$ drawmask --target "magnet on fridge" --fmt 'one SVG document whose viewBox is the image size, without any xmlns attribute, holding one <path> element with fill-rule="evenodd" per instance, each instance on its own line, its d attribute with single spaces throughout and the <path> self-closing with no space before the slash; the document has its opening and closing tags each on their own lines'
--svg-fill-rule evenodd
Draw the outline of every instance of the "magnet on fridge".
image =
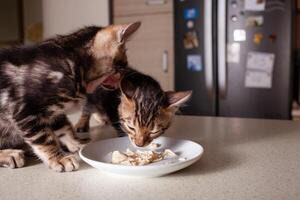
<svg viewBox="0 0 300 200">
<path fill-rule="evenodd" d="M 269 40 L 273 43 L 275 43 L 277 38 L 277 35 L 275 34 L 270 34 L 268 37 Z"/>
<path fill-rule="evenodd" d="M 264 20 L 263 16 L 259 15 L 261 16 L 249 16 L 246 20 L 246 26 L 251 27 L 259 27 L 263 25 L 264 21 Z"/>
<path fill-rule="evenodd" d="M 193 55 L 187 55 L 187 69 L 191 71 L 202 71 L 203 66 L 202 65 L 202 59 L 201 55 L 195 54 L 191 54 Z"/>
<path fill-rule="evenodd" d="M 238 19 L 237 15 L 232 15 L 231 18 L 232 21 L 234 22 L 238 21 Z"/>
<path fill-rule="evenodd" d="M 263 34 L 261 33 L 255 33 L 253 38 L 253 42 L 256 44 L 260 44 L 261 43 L 263 38 Z"/>
<path fill-rule="evenodd" d="M 231 6 L 234 8 L 237 8 L 237 4 L 238 5 L 236 0 L 232 0 L 231 2 Z"/>
<path fill-rule="evenodd" d="M 246 39 L 246 31 L 243 29 L 235 29 L 233 32 L 233 37 L 234 41 L 245 41 Z"/>
<path fill-rule="evenodd" d="M 192 29 L 190 28 L 194 28 L 194 22 L 192 20 L 188 20 L 186 24 L 187 28 Z"/>
<path fill-rule="evenodd" d="M 197 48 L 199 45 L 198 35 L 197 35 L 196 31 L 189 31 L 185 33 L 183 41 L 184 45 L 185 50 L 186 49 L 190 49 Z"/>
<path fill-rule="evenodd" d="M 264 11 L 265 9 L 266 4 L 266 0 L 245 0 L 244 4 L 245 6 L 245 10 L 252 11 Z"/>
<path fill-rule="evenodd" d="M 196 19 L 199 15 L 199 11 L 195 8 L 188 8 L 184 9 L 184 19 L 187 20 Z"/>
</svg>

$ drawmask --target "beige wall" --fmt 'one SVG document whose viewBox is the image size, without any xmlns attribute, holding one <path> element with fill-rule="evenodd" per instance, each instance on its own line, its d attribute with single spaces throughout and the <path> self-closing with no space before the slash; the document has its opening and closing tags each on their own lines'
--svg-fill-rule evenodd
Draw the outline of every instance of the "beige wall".
<svg viewBox="0 0 300 200">
<path fill-rule="evenodd" d="M 23 12 L 24 20 L 23 18 L 24 28 L 24 43 L 27 44 L 31 44 L 40 41 L 42 38 L 42 23 L 43 19 L 42 8 L 42 1 L 40 0 L 27 0 L 23 1 Z"/>
<path fill-rule="evenodd" d="M 55 35 L 56 34 L 63 34 L 68 33 L 84 26 L 93 25 L 105 26 L 109 24 L 109 9 L 108 0 L 43 0 L 42 4 L 43 10 L 43 17 L 44 35 L 44 39 Z"/>
</svg>

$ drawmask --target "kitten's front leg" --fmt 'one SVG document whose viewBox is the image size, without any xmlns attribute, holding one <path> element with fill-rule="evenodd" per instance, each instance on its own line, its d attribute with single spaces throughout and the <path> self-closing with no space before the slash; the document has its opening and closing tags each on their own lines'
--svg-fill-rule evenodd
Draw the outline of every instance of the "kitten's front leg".
<svg viewBox="0 0 300 200">
<path fill-rule="evenodd" d="M 23 133 L 24 141 L 29 144 L 32 148 L 35 154 L 51 169 L 55 171 L 60 172 L 66 171 L 67 172 L 77 170 L 79 167 L 79 163 L 77 159 L 76 159 L 74 155 L 68 155 L 63 152 L 58 142 L 58 138 L 55 135 L 51 129 L 48 124 L 41 123 L 41 121 L 31 117 L 27 117 L 19 122 L 18 125 L 20 129 Z"/>
<path fill-rule="evenodd" d="M 89 125 L 91 114 L 87 114 L 82 112 L 82 113 L 79 120 L 78 121 L 75 126 L 76 131 L 80 133 L 88 132 L 89 130 Z"/>
<path fill-rule="evenodd" d="M 52 127 L 51 127 L 55 134 L 58 138 L 61 143 L 66 146 L 69 151 L 73 153 L 78 152 L 85 144 L 89 142 L 89 140 L 83 140 L 76 137 L 74 129 L 72 125 L 68 119 L 66 115 L 60 115 L 55 121 L 52 125 Z"/>
<path fill-rule="evenodd" d="M 90 104 L 91 99 L 91 95 L 90 97 L 89 95 L 82 109 L 81 115 L 79 120 L 78 121 L 75 126 L 75 130 L 80 133 L 87 132 L 88 132 L 90 127 L 89 126 L 90 119 L 92 111 L 94 110 L 94 107 L 91 102 Z"/>
</svg>

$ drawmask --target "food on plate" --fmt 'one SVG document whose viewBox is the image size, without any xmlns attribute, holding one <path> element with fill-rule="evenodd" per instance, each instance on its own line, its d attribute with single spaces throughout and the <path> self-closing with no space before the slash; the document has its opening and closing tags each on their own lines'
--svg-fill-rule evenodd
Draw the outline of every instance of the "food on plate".
<svg viewBox="0 0 300 200">
<path fill-rule="evenodd" d="M 160 161 L 168 158 L 172 158 L 177 157 L 177 154 L 173 152 L 173 151 L 169 149 L 165 149 L 165 150 L 161 152 L 151 151 L 142 151 L 138 150 L 134 152 L 129 149 L 128 149 L 124 152 L 116 151 L 112 152 L 112 160 L 111 160 L 113 164 L 118 164 L 132 166 L 139 166 L 146 165 L 151 163 Z"/>
<path fill-rule="evenodd" d="M 153 142 L 149 145 L 150 149 L 156 149 L 160 147 L 161 145 L 161 144 Z"/>
</svg>

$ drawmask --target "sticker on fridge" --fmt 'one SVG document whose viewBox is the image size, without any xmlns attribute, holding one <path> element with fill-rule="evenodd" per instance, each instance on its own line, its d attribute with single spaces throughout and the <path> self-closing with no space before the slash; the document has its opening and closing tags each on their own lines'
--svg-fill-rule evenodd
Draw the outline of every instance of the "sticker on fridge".
<svg viewBox="0 0 300 200">
<path fill-rule="evenodd" d="M 184 18 L 185 20 L 189 20 L 198 18 L 199 14 L 199 13 L 198 9 L 194 8 L 188 8 L 184 9 Z"/>
<path fill-rule="evenodd" d="M 230 63 L 239 63 L 240 59 L 240 44 L 238 43 L 234 43 L 230 44 L 227 44 L 227 62 Z"/>
<path fill-rule="evenodd" d="M 266 0 L 245 0 L 245 10 L 250 11 L 264 11 L 266 6 Z"/>
<path fill-rule="evenodd" d="M 193 55 L 187 55 L 187 66 L 188 70 L 193 71 L 202 71 L 203 66 L 202 65 L 202 59 L 201 55 L 195 54 Z"/>
<path fill-rule="evenodd" d="M 236 41 L 245 41 L 246 39 L 246 31 L 243 29 L 235 29 L 233 32 L 233 40 Z"/>
<path fill-rule="evenodd" d="M 184 45 L 184 48 L 187 49 L 191 49 L 199 47 L 199 43 L 198 36 L 196 32 L 197 31 L 189 31 L 185 33 L 183 41 Z"/>
<path fill-rule="evenodd" d="M 249 16 L 246 20 L 246 26 L 249 27 L 261 27 L 263 25 L 264 21 L 264 20 L 263 16 L 259 15 L 261 16 Z"/>
</svg>

